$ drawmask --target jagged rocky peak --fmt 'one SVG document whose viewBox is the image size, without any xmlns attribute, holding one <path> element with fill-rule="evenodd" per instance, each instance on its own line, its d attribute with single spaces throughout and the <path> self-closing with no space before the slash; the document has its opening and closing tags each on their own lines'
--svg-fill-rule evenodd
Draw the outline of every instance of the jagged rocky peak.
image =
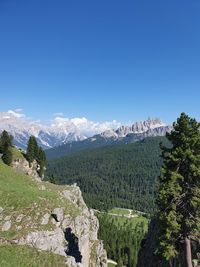
<svg viewBox="0 0 200 267">
<path fill-rule="evenodd" d="M 120 137 L 124 137 L 131 132 L 132 132 L 131 127 L 127 126 L 121 126 L 120 128 L 116 130 L 116 132 L 119 138 Z"/>
<path fill-rule="evenodd" d="M 135 134 L 139 134 L 144 133 L 152 129 L 155 129 L 161 127 L 165 127 L 166 125 L 158 118 L 153 119 L 149 118 L 146 120 L 141 122 L 137 122 L 133 124 L 130 126 L 121 126 L 121 127 L 117 129 L 116 133 L 117 133 L 119 137 L 124 137 L 129 134 L 131 133 Z"/>
<path fill-rule="evenodd" d="M 131 126 L 131 129 L 133 133 L 143 133 L 151 129 L 155 129 L 156 128 L 165 126 L 161 121 L 161 120 L 157 118 L 155 119 L 148 118 L 148 119 L 142 122 L 137 122 Z"/>
<path fill-rule="evenodd" d="M 107 138 L 114 138 L 114 139 L 118 138 L 118 134 L 114 131 L 116 130 L 110 129 L 108 130 L 107 130 L 102 133 L 101 134 L 102 137 Z"/>
<path fill-rule="evenodd" d="M 105 143 L 110 143 L 107 141 L 117 142 L 127 137 L 132 134 L 137 139 L 141 139 L 146 137 L 164 135 L 171 130 L 171 126 L 166 126 L 159 118 L 152 119 L 150 118 L 144 121 L 135 123 L 127 126 L 120 126 L 121 124 L 116 121 L 99 123 L 88 120 L 85 118 L 76 118 L 70 119 L 62 117 L 57 117 L 52 120 L 51 124 L 44 125 L 36 121 L 32 121 L 22 114 L 11 110 L 7 112 L 0 112 L 0 132 L 6 130 L 13 135 L 15 145 L 24 149 L 25 149 L 30 135 L 35 136 L 39 145 L 44 148 L 51 148 L 63 145 L 68 143 L 73 146 L 72 142 L 81 142 L 87 139 L 94 143 L 99 136 L 104 139 Z"/>
</svg>

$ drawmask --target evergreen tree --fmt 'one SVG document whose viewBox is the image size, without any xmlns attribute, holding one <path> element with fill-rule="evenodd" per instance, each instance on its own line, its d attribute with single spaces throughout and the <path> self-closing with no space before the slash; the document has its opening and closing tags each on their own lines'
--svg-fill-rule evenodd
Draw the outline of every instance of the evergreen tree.
<svg viewBox="0 0 200 267">
<path fill-rule="evenodd" d="M 117 262 L 117 266 L 135 267 L 137 262 L 137 256 L 139 248 L 139 244 L 144 237 L 144 232 L 143 225 L 139 221 L 137 222 L 133 219 L 112 216 L 105 213 L 97 213 L 100 225 L 99 229 L 98 234 L 99 239 L 103 240 L 105 248 L 107 252 L 108 258 L 109 258 Z"/>
<path fill-rule="evenodd" d="M 12 161 L 12 152 L 11 150 L 13 137 L 11 135 L 10 136 L 8 132 L 4 130 L 1 135 L 0 140 L 0 151 L 3 155 L 2 156 L 2 160 L 3 160 L 5 164 L 10 165 L 11 165 Z"/>
<path fill-rule="evenodd" d="M 167 146 L 170 145 L 166 137 L 155 137 L 151 138 L 147 138 L 141 142 L 136 142 L 132 144 L 113 146 L 81 152 L 76 154 L 49 161 L 47 165 L 47 169 L 46 173 L 47 177 L 51 177 L 53 174 L 58 180 L 58 184 L 70 184 L 77 183 L 80 187 L 87 205 L 95 209 L 102 210 L 108 210 L 114 207 L 121 207 L 139 210 L 149 213 L 153 213 L 155 209 L 155 198 L 154 193 L 156 180 L 160 174 L 160 169 L 162 164 L 162 160 L 160 156 L 161 150 L 159 146 L 160 142 Z"/>
<path fill-rule="evenodd" d="M 56 176 L 52 175 L 49 177 L 48 178 L 49 182 L 54 184 L 58 184 L 59 181 L 58 180 Z"/>
<path fill-rule="evenodd" d="M 39 157 L 39 147 L 37 143 L 36 139 L 33 135 L 32 137 L 33 151 L 34 155 L 34 159 L 38 161 Z"/>
<path fill-rule="evenodd" d="M 182 254 L 184 255 L 183 264 L 187 267 L 192 267 L 191 239 L 198 239 L 198 234 L 200 230 L 200 131 L 199 133 L 200 125 L 195 119 L 190 118 L 183 112 L 180 117 L 173 125 L 173 131 L 167 135 L 168 140 L 172 143 L 172 148 L 168 148 L 162 147 L 163 152 L 162 155 L 164 161 L 163 164 L 162 174 L 160 178 L 159 192 L 157 201 L 159 210 L 159 239 L 158 254 L 169 262 L 169 266 L 174 266 L 175 258 L 179 257 L 180 258 Z M 184 243 L 185 247 L 184 253 L 180 253 L 182 243 Z"/>
<path fill-rule="evenodd" d="M 11 165 L 12 161 L 12 153 L 10 147 L 7 147 L 4 151 L 4 153 L 2 157 L 3 162 L 8 165 Z"/>
<path fill-rule="evenodd" d="M 38 147 L 37 142 L 34 136 L 30 136 L 30 137 L 28 141 L 27 150 L 26 156 L 30 166 L 31 166 L 31 164 L 36 158 L 37 160 L 38 154 Z"/>
<path fill-rule="evenodd" d="M 10 147 L 12 146 L 12 142 L 13 138 L 11 135 L 10 136 L 8 132 L 4 130 L 1 135 L 0 142 L 0 152 L 3 153 Z"/>
</svg>

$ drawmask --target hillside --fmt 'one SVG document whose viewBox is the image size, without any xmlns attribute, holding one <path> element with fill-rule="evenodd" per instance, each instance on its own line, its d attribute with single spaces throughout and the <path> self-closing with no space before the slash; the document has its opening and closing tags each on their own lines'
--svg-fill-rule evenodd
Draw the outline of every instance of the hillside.
<svg viewBox="0 0 200 267">
<path fill-rule="evenodd" d="M 106 266 L 106 254 L 103 248 L 102 242 L 97 239 L 98 225 L 98 221 L 93 212 L 88 209 L 83 200 L 79 188 L 75 186 L 60 186 L 51 184 L 27 175 L 6 165 L 0 159 L 0 266 L 63 266 L 74 267 L 79 266 L 86 267 Z M 15 160 L 19 160 L 15 149 Z M 20 157 L 24 157 L 18 152 Z"/>
<path fill-rule="evenodd" d="M 154 208 L 154 200 L 155 182 L 160 172 L 161 160 L 159 142 L 168 143 L 164 137 L 156 137 L 154 138 L 148 138 L 140 142 L 136 142 L 132 144 L 123 145 L 101 148 L 89 151 L 85 151 L 75 155 L 60 158 L 60 159 L 49 161 L 46 174 L 48 179 L 52 179 L 52 175 L 60 184 L 69 184 L 76 183 L 80 186 L 87 204 L 91 207 L 99 209 L 108 209 L 117 206 L 152 212 Z"/>
</svg>

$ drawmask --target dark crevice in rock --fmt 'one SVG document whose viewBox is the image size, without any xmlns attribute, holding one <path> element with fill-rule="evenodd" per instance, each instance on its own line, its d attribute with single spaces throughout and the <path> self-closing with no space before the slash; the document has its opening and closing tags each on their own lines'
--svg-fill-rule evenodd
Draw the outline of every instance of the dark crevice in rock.
<svg viewBox="0 0 200 267">
<path fill-rule="evenodd" d="M 57 219 L 57 214 L 51 214 L 51 216 L 56 220 L 54 221 L 59 222 L 58 217 Z"/>
<path fill-rule="evenodd" d="M 75 258 L 76 263 L 81 263 L 82 261 L 82 257 L 81 253 L 79 249 L 78 243 L 78 239 L 74 233 L 73 233 L 71 228 L 66 228 L 64 232 L 65 238 L 68 242 L 68 247 L 65 251 L 66 255 L 71 256 Z"/>
</svg>

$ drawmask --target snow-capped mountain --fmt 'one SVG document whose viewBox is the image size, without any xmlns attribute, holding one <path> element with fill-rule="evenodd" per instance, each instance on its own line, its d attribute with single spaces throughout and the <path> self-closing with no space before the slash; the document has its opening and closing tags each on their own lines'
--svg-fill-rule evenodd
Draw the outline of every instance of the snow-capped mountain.
<svg viewBox="0 0 200 267">
<path fill-rule="evenodd" d="M 55 117 L 50 123 L 45 125 L 40 123 L 41 122 L 32 120 L 20 113 L 11 110 L 7 112 L 0 112 L 0 132 L 7 130 L 14 138 L 14 142 L 18 147 L 25 148 L 28 140 L 31 135 L 35 136 L 39 144 L 44 148 L 52 148 L 70 143 L 70 147 L 72 150 L 74 145 L 77 141 L 77 146 L 81 146 L 86 144 L 87 148 L 92 142 L 94 147 L 98 145 L 106 143 L 106 144 L 122 142 L 127 143 L 137 140 L 140 140 L 146 137 L 153 136 L 162 136 L 171 130 L 171 126 L 167 126 L 158 119 L 148 119 L 142 122 L 137 122 L 129 126 L 121 126 L 121 124 L 116 121 L 99 123 L 88 120 L 85 118 L 76 118 L 70 119 L 62 117 Z"/>
<path fill-rule="evenodd" d="M 100 123 L 87 120 L 86 118 L 76 118 L 70 119 L 62 117 L 55 117 L 48 125 L 44 125 L 37 121 L 34 121 L 28 118 L 23 114 L 10 110 L 7 112 L 0 112 L 0 132 L 6 130 L 14 137 L 14 141 L 16 145 L 22 148 L 25 148 L 28 140 L 31 135 L 35 136 L 39 144 L 44 148 L 49 148 L 57 146 L 74 141 L 80 141 L 85 139 L 94 135 L 113 128 L 118 128 L 120 124 L 116 121 Z"/>
<path fill-rule="evenodd" d="M 149 119 L 143 122 L 138 122 L 130 126 L 121 126 L 116 130 L 112 129 L 108 129 L 100 134 L 95 135 L 89 138 L 85 139 L 81 141 L 73 142 L 64 144 L 64 145 L 47 150 L 46 153 L 48 159 L 52 159 L 71 154 L 76 153 L 83 150 L 89 150 L 98 148 L 113 145 L 111 146 L 122 144 L 127 144 L 143 140 L 148 137 L 165 136 L 167 132 L 170 132 L 173 128 L 164 124 L 158 119 Z"/>
</svg>

